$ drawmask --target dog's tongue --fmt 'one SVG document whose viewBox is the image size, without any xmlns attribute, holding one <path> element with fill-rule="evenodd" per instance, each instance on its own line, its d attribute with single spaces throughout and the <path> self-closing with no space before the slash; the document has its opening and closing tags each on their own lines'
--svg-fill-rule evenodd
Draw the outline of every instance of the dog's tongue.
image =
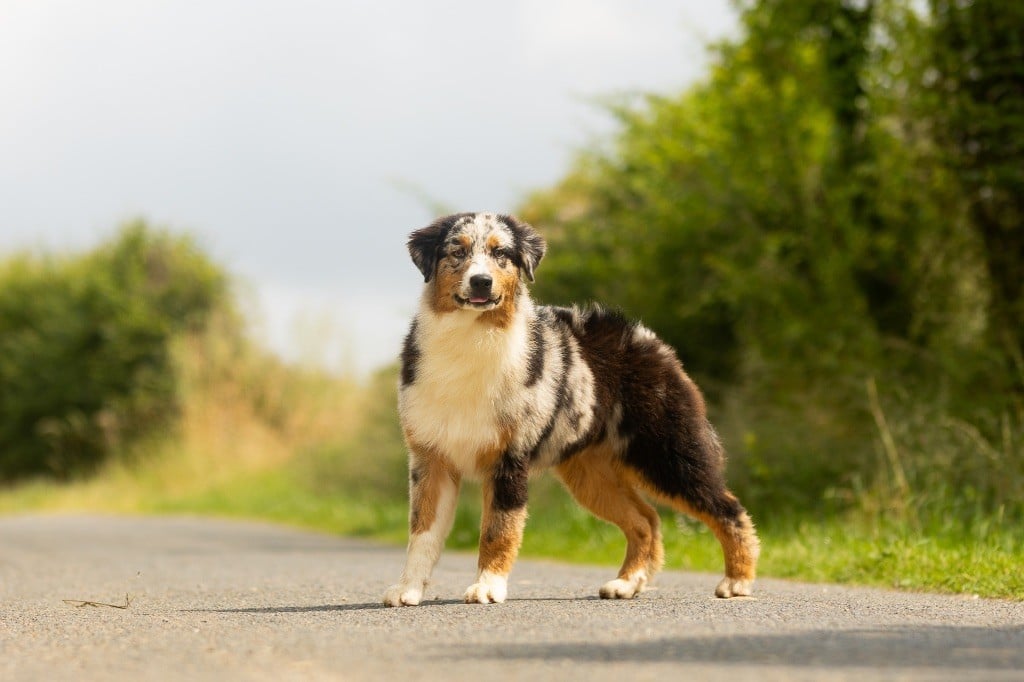
<svg viewBox="0 0 1024 682">
<path fill-rule="evenodd" d="M 477 297 L 470 297 L 470 302 L 476 304 L 487 303 L 489 299 L 485 297 L 475 296 Z"/>
</svg>

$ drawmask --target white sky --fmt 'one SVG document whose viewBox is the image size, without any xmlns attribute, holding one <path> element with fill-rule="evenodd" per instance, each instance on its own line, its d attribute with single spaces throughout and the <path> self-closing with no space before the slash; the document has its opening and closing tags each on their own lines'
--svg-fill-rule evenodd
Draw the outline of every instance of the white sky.
<svg viewBox="0 0 1024 682">
<path fill-rule="evenodd" d="M 573 150 L 612 128 L 594 98 L 643 91 L 672 93 L 702 75 L 706 62 L 704 43 L 735 31 L 736 17 L 727 0 L 510 0 L 500 3 L 459 0 L 420 3 L 394 0 L 95 0 L 0 0 L 0 253 L 25 248 L 81 248 L 91 246 L 133 217 L 194 235 L 202 246 L 240 278 L 264 321 L 257 333 L 279 353 L 363 372 L 394 359 L 422 281 L 403 248 L 406 235 L 435 217 L 402 183 L 456 209 L 511 212 L 527 191 L 549 185 L 566 172 Z"/>
</svg>

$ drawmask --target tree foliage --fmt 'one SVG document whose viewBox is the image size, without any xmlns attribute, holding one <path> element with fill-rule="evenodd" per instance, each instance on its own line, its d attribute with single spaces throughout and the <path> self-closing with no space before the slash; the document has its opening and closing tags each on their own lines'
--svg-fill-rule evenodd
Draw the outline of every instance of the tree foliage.
<svg viewBox="0 0 1024 682">
<path fill-rule="evenodd" d="M 225 303 L 227 279 L 189 240 L 158 232 L 139 222 L 126 226 L 116 237 L 87 255 L 71 258 L 19 256 L 0 264 L 0 480 L 40 474 L 64 477 L 88 471 L 124 444 L 164 424 L 175 414 L 176 386 L 170 352 L 172 338 L 184 331 L 201 327 L 214 309 Z"/>
<path fill-rule="evenodd" d="M 554 187 L 531 196 L 520 211 L 546 233 L 553 244 L 538 294 L 553 301 L 600 299 L 639 316 L 677 347 L 688 369 L 702 381 L 731 436 L 740 484 L 764 504 L 815 505 L 873 485 L 903 494 L 892 482 L 906 478 L 920 491 L 969 486 L 987 509 L 1014 501 L 995 484 L 999 466 L 1007 464 L 1024 479 L 1024 415 L 1019 392 L 1022 271 L 1022 143 L 1020 34 L 1024 12 L 996 12 L 985 2 L 934 3 L 931 14 L 901 0 L 761 0 L 740 4 L 743 37 L 714 47 L 715 63 L 707 79 L 676 96 L 648 96 L 612 107 L 621 129 L 603 148 L 581 153 L 572 172 Z M 997 464 L 978 456 L 982 445 L 1011 460 Z M 874 438 L 880 429 L 899 431 L 898 438 Z M 900 448 L 895 459 L 884 448 L 892 441 Z"/>
<path fill-rule="evenodd" d="M 942 145 L 957 176 L 967 202 L 971 226 L 980 235 L 988 277 L 989 320 L 994 338 L 1008 356 L 1007 371 L 1016 374 L 1018 390 L 1024 393 L 1024 5 L 987 0 L 968 2 L 934 0 L 931 4 L 933 16 L 931 80 L 935 106 L 932 112 L 938 143 Z"/>
</svg>

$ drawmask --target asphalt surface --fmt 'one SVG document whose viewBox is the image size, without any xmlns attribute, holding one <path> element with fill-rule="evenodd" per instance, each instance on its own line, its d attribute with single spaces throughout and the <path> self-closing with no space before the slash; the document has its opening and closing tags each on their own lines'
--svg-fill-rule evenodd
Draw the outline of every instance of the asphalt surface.
<svg viewBox="0 0 1024 682">
<path fill-rule="evenodd" d="M 466 605 L 456 601 L 474 577 L 475 558 L 467 554 L 446 553 L 421 607 L 383 608 L 379 599 L 401 570 L 404 550 L 267 525 L 193 518 L 29 517 L 0 518 L 0 680 L 263 680 L 587 680 L 664 680 L 669 676 L 705 680 L 1024 679 L 1024 603 L 759 580 L 753 598 L 718 600 L 711 595 L 718 576 L 664 572 L 640 599 L 604 602 L 593 595 L 614 570 L 530 561 L 519 561 L 510 581 L 510 600 L 502 605 Z M 131 604 L 125 609 L 65 603 L 64 599 L 124 605 L 126 593 Z"/>
</svg>

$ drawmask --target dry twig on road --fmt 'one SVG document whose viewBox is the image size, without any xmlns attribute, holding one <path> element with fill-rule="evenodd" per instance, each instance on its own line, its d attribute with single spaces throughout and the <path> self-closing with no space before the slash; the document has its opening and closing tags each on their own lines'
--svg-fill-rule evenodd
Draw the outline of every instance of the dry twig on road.
<svg viewBox="0 0 1024 682">
<path fill-rule="evenodd" d="M 93 607 L 107 607 L 119 609 L 128 609 L 131 604 L 130 596 L 126 593 L 125 598 L 125 602 L 123 605 L 119 604 L 114 604 L 85 600 L 67 599 L 61 600 L 65 603 L 80 608 L 88 606 Z"/>
</svg>

